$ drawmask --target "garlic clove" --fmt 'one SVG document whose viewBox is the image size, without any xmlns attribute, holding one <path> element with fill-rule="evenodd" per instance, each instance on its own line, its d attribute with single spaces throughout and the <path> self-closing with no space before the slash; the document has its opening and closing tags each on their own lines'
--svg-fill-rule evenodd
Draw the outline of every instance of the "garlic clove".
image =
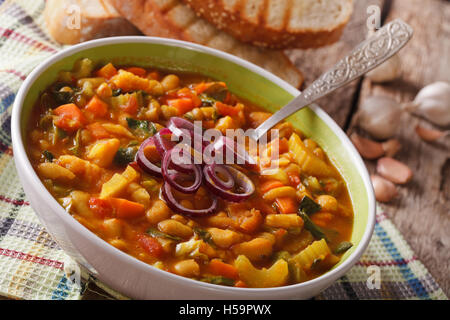
<svg viewBox="0 0 450 320">
<path fill-rule="evenodd" d="M 398 55 L 394 55 L 394 56 L 381 65 L 376 68 L 365 75 L 373 82 L 380 83 L 392 81 L 396 79 L 400 76 L 401 72 L 401 63 L 400 59 Z"/>
<path fill-rule="evenodd" d="M 392 200 L 392 199 L 398 195 L 397 190 L 394 184 L 378 175 L 372 175 L 371 178 L 372 183 L 374 190 L 375 196 L 377 201 L 382 202 L 388 202 Z"/>
<path fill-rule="evenodd" d="M 353 133 L 350 137 L 351 140 L 360 154 L 363 158 L 371 160 L 379 158 L 383 156 L 384 152 L 383 148 L 381 144 L 368 139 L 362 137 L 356 133 Z"/>
<path fill-rule="evenodd" d="M 394 183 L 399 184 L 405 184 L 411 180 L 413 176 L 411 169 L 406 165 L 392 158 L 388 157 L 383 157 L 378 160 L 377 165 L 377 172 L 383 177 Z"/>
<path fill-rule="evenodd" d="M 405 110 L 420 116 L 437 125 L 442 126 L 450 126 L 450 84 L 446 82 L 436 82 L 425 87 L 420 91 L 413 102 L 409 103 L 404 106 Z"/>
<path fill-rule="evenodd" d="M 415 129 L 417 134 L 425 141 L 428 142 L 433 142 L 450 135 L 450 131 L 442 131 L 430 129 L 417 125 Z"/>
<path fill-rule="evenodd" d="M 401 106 L 394 100 L 388 97 L 374 96 L 364 100 L 361 104 L 357 114 L 357 122 L 359 127 L 369 133 L 373 137 L 380 140 L 388 139 L 395 135 L 400 123 L 402 112 L 403 112 Z"/>
<path fill-rule="evenodd" d="M 402 146 L 401 145 L 399 141 L 395 139 L 391 139 L 381 144 L 384 151 L 384 154 L 388 157 L 392 157 L 396 155 L 401 149 Z"/>
</svg>

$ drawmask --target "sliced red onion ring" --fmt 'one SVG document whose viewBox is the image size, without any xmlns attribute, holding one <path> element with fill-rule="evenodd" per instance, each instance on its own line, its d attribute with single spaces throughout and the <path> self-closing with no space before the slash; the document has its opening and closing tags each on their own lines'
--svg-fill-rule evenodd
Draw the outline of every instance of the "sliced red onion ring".
<svg viewBox="0 0 450 320">
<path fill-rule="evenodd" d="M 150 161 L 148 159 L 145 155 L 144 150 L 147 146 L 154 145 L 155 145 L 154 138 L 155 137 L 151 137 L 147 139 L 146 139 L 141 145 L 136 155 L 136 161 L 140 168 L 147 173 L 153 175 L 160 177 L 162 176 L 161 168 L 157 166 Z"/>
<path fill-rule="evenodd" d="M 168 127 L 177 137 L 183 137 L 182 143 L 189 145 L 194 151 L 194 155 L 195 163 L 199 165 L 202 161 L 204 149 L 209 145 L 210 145 L 210 141 L 204 141 L 201 127 L 197 127 L 200 132 L 196 132 L 196 128 L 194 124 L 187 120 L 179 117 L 173 117 L 169 120 Z"/>
<path fill-rule="evenodd" d="M 173 148 L 176 144 L 176 143 L 162 136 L 166 135 L 170 135 L 173 133 L 167 128 L 163 128 L 154 136 L 154 140 L 157 150 L 161 157 L 169 150 Z"/>
<path fill-rule="evenodd" d="M 255 191 L 255 187 L 252 181 L 245 174 L 238 170 L 230 166 L 225 166 L 233 178 L 235 182 L 239 188 L 243 189 L 243 193 L 235 193 L 231 191 L 220 187 L 216 184 L 214 182 L 210 176 L 206 171 L 208 170 L 206 166 L 204 169 L 205 175 L 205 181 L 208 188 L 215 194 L 226 200 L 234 202 L 240 202 L 245 200 L 249 198 Z"/>
<path fill-rule="evenodd" d="M 169 165 L 173 164 L 172 157 L 173 148 L 164 154 L 161 167 L 161 172 L 166 182 L 170 184 L 173 188 L 179 191 L 187 194 L 191 194 L 196 192 L 200 187 L 202 183 L 202 179 L 203 177 L 202 172 L 199 166 L 193 164 L 187 165 L 182 165 L 190 168 L 190 175 L 194 173 L 194 182 L 191 186 L 185 187 L 176 182 L 176 180 L 180 175 L 180 173 L 173 174 L 169 170 Z"/>
<path fill-rule="evenodd" d="M 187 208 L 181 205 L 174 197 L 172 192 L 172 188 L 170 184 L 165 182 L 162 187 L 162 195 L 168 206 L 172 210 L 180 214 L 195 216 L 203 216 L 211 214 L 216 211 L 218 205 L 218 201 L 216 197 L 212 195 L 212 203 L 210 207 L 206 209 L 202 209 L 196 210 Z"/>
<path fill-rule="evenodd" d="M 226 167 L 222 165 L 218 165 L 214 162 L 213 164 L 205 166 L 204 171 L 205 177 L 208 176 L 218 187 L 227 190 L 233 189 L 235 182 L 232 176 Z M 226 178 L 226 182 L 218 176 L 217 173 L 219 173 Z"/>
<path fill-rule="evenodd" d="M 195 127 L 194 124 L 187 120 L 179 117 L 172 117 L 169 121 L 168 126 L 169 130 L 172 126 L 173 127 L 180 129 L 186 129 L 190 131 L 194 131 Z"/>
<path fill-rule="evenodd" d="M 243 146 L 239 146 L 232 140 L 225 136 L 222 136 L 214 142 L 214 151 L 222 153 L 225 164 L 227 160 L 227 155 L 231 154 L 233 156 L 233 160 L 238 164 L 249 164 L 253 165 L 257 163 L 253 158 L 245 149 Z"/>
</svg>

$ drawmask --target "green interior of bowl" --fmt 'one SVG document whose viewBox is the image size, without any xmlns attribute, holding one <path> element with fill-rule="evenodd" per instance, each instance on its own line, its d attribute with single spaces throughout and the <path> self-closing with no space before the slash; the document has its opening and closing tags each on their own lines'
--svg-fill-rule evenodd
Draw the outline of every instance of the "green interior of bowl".
<svg viewBox="0 0 450 320">
<path fill-rule="evenodd" d="M 293 97 L 289 92 L 263 77 L 245 68 L 230 61 L 211 55 L 190 49 L 159 44 L 145 43 L 128 43 L 124 44 L 114 44 L 91 48 L 64 58 L 47 69 L 31 87 L 25 99 L 22 121 L 22 137 L 27 127 L 27 123 L 31 109 L 42 91 L 57 79 L 60 70 L 71 70 L 75 61 L 81 58 L 89 58 L 100 65 L 112 62 L 116 65 L 137 65 L 145 67 L 156 67 L 181 72 L 190 72 L 199 73 L 226 82 L 232 92 L 245 99 L 272 112 L 289 102 Z M 341 263 L 351 254 L 363 237 L 369 214 L 369 204 L 368 193 L 361 177 L 355 168 L 353 159 L 344 149 L 342 143 L 336 134 L 326 123 L 311 110 L 306 108 L 289 118 L 290 122 L 307 136 L 312 138 L 324 149 L 347 183 L 354 208 L 355 216 L 352 236 L 353 248 L 347 251 L 340 263 Z"/>
</svg>

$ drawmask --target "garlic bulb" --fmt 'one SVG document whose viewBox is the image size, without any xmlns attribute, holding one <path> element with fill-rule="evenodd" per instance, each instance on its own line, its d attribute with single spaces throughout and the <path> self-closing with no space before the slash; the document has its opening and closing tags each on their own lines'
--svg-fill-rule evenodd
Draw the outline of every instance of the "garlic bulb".
<svg viewBox="0 0 450 320">
<path fill-rule="evenodd" d="M 401 61 L 398 55 L 394 55 L 394 56 L 381 65 L 376 68 L 365 75 L 373 82 L 378 83 L 388 82 L 397 79 L 400 75 L 401 71 L 400 66 Z"/>
<path fill-rule="evenodd" d="M 398 127 L 402 112 L 400 105 L 395 100 L 385 97 L 375 96 L 366 99 L 361 105 L 357 115 L 357 120 L 359 127 L 363 129 L 373 136 L 374 138 L 382 140 L 390 138 L 394 135 Z"/>
<path fill-rule="evenodd" d="M 406 104 L 404 108 L 408 111 L 421 116 L 439 126 L 450 126 L 450 84 L 446 82 L 437 82 L 423 88 L 418 94 L 412 103 Z"/>
</svg>

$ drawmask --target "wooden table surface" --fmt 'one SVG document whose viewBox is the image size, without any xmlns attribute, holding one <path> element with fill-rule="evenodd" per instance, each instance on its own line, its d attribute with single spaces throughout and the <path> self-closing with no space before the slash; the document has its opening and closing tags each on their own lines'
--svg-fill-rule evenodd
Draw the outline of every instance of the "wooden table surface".
<svg viewBox="0 0 450 320">
<path fill-rule="evenodd" d="M 411 102 L 420 89 L 429 84 L 438 81 L 450 81 L 450 1 L 440 0 L 357 0 L 354 15 L 339 43 L 317 50 L 293 50 L 290 55 L 305 75 L 307 85 L 330 67 L 364 38 L 367 33 L 367 6 L 375 4 L 382 9 L 383 19 L 388 22 L 399 17 L 412 26 L 415 32 L 413 39 L 399 54 L 401 61 L 402 76 L 396 81 L 382 85 L 373 84 L 369 79 L 365 78 L 353 83 L 318 102 L 320 106 L 328 112 L 348 134 L 357 129 L 355 125 L 354 117 L 362 101 L 372 95 L 390 96 L 400 102 Z M 402 142 L 402 151 L 395 157 L 406 164 L 414 171 L 414 179 L 406 185 L 398 188 L 399 196 L 389 204 L 381 205 L 386 214 L 400 231 L 415 253 L 418 259 L 422 261 L 441 286 L 445 293 L 450 297 L 450 139 L 438 144 L 425 143 L 415 134 L 415 126 L 419 123 L 429 125 L 425 121 L 404 113 L 396 138 Z M 375 161 L 365 161 L 370 173 L 375 172 Z"/>
<path fill-rule="evenodd" d="M 306 86 L 319 76 L 364 39 L 367 34 L 368 5 L 377 5 L 381 8 L 383 21 L 390 21 L 399 17 L 409 23 L 415 30 L 414 38 L 400 53 L 402 77 L 394 82 L 382 85 L 376 85 L 366 78 L 357 81 L 319 101 L 318 104 L 329 113 L 342 128 L 348 133 L 358 129 L 355 125 L 354 116 L 362 100 L 372 95 L 383 95 L 393 97 L 399 102 L 410 102 L 420 89 L 426 85 L 436 81 L 450 81 L 450 2 L 442 0 L 356 0 L 355 12 L 340 41 L 332 46 L 313 50 L 292 50 L 287 53 L 304 74 Z M 450 296 L 450 174 L 450 144 L 448 140 L 443 143 L 433 144 L 423 142 L 415 133 L 414 128 L 417 123 L 429 124 L 417 118 L 405 113 L 396 138 L 402 142 L 403 148 L 396 158 L 409 165 L 414 172 L 414 179 L 408 184 L 398 188 L 399 196 L 390 203 L 381 205 L 386 214 L 400 231 L 417 256 L 429 270 L 446 294 Z M 84 299 L 104 299 L 109 298 L 102 290 L 94 286 L 90 286 Z M 375 161 L 365 161 L 369 171 L 374 172 Z"/>
</svg>

